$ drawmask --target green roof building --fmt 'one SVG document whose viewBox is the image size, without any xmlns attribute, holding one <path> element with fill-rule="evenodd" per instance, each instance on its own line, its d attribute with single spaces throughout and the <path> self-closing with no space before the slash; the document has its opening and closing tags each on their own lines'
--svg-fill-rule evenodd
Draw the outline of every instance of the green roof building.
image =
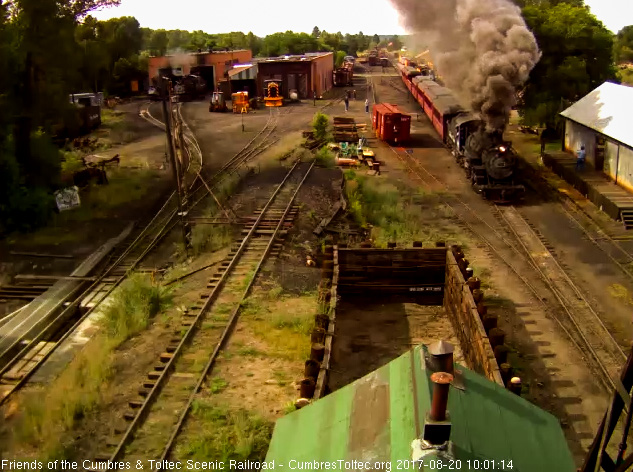
<svg viewBox="0 0 633 472">
<path fill-rule="evenodd" d="M 442 410 L 441 394 L 434 397 L 434 388 L 441 390 L 431 379 L 433 372 L 427 347 L 418 346 L 372 373 L 277 421 L 266 459 L 267 464 L 277 470 L 418 470 L 426 471 L 449 470 L 511 470 L 517 472 L 572 472 L 576 469 L 559 423 L 555 417 L 480 375 L 458 365 L 454 367 L 454 378 L 449 388 L 446 418 L 432 418 L 439 410 L 430 407 L 434 399 Z M 450 440 L 444 443 L 444 437 L 450 430 Z M 435 437 L 430 443 L 421 439 Z M 436 373 L 432 380 L 442 383 L 438 378 Z"/>
</svg>

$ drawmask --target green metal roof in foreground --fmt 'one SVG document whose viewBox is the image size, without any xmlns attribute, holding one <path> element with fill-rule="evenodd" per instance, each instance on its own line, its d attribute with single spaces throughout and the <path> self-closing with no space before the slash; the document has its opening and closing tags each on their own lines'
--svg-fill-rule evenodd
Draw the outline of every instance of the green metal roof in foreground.
<svg viewBox="0 0 633 472">
<path fill-rule="evenodd" d="M 479 375 L 460 366 L 454 366 L 460 372 L 463 389 L 450 386 L 448 410 L 452 424 L 449 452 L 455 462 L 440 453 L 425 456 L 422 467 L 397 461 L 412 461 L 412 441 L 422 436 L 425 418 L 430 406 L 433 386 L 423 358 L 427 347 L 419 346 L 361 379 L 277 421 L 266 461 L 277 470 L 366 470 L 368 465 L 375 470 L 511 470 L 515 472 L 572 472 L 576 470 L 559 423 L 555 417 Z M 442 466 L 436 461 L 441 458 Z"/>
</svg>

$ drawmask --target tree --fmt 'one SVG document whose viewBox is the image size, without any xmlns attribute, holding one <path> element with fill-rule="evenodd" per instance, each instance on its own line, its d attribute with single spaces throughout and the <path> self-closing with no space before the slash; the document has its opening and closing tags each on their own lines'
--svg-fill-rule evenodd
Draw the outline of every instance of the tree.
<svg viewBox="0 0 633 472">
<path fill-rule="evenodd" d="M 397 51 L 401 49 L 402 47 L 402 43 L 398 36 L 399 35 L 394 35 L 389 39 L 388 46 L 388 50 L 393 51 Z"/>
<path fill-rule="evenodd" d="M 148 46 L 151 55 L 156 56 L 164 56 L 167 52 L 168 45 L 169 41 L 166 30 L 156 30 L 151 33 L 150 40 Z"/>
<path fill-rule="evenodd" d="M 633 25 L 629 25 L 621 29 L 618 33 L 616 37 L 614 50 L 617 63 L 633 62 Z"/>
<path fill-rule="evenodd" d="M 615 78 L 615 69 L 612 62 L 613 34 L 584 7 L 560 3 L 552 7 L 542 6 L 528 6 L 523 9 L 523 15 L 529 27 L 534 33 L 542 52 L 542 58 L 531 73 L 530 77 L 521 94 L 520 113 L 523 120 L 529 124 L 537 124 L 554 125 L 558 114 L 567 102 L 574 102 L 605 81 Z"/>
<path fill-rule="evenodd" d="M 312 31 L 312 36 L 315 38 L 319 38 L 319 37 L 321 33 L 318 27 L 316 26 L 315 26 Z"/>
<path fill-rule="evenodd" d="M 343 65 L 345 56 L 348 54 L 344 51 L 338 50 L 340 51 L 336 51 L 335 60 L 335 67 L 340 67 Z"/>
<path fill-rule="evenodd" d="M 328 132 L 329 120 L 328 116 L 318 111 L 314 116 L 312 125 L 313 125 L 314 136 L 317 141 L 325 141 L 327 137 Z"/>
<path fill-rule="evenodd" d="M 373 42 L 377 44 L 381 43 L 380 42 L 380 36 L 378 34 L 374 34 L 372 39 L 372 43 Z"/>
</svg>

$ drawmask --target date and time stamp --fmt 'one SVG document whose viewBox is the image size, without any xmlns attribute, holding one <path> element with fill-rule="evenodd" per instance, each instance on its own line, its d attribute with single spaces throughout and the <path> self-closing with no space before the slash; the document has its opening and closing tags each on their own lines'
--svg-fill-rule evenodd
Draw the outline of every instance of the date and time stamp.
<svg viewBox="0 0 633 472">
<path fill-rule="evenodd" d="M 464 460 L 456 459 L 442 459 L 435 458 L 431 459 L 422 459 L 417 461 L 407 460 L 397 460 L 395 466 L 396 470 L 412 470 L 428 471 L 433 470 L 452 471 L 470 471 L 475 470 L 490 471 L 510 471 L 514 470 L 513 464 L 513 460 L 471 459 Z"/>
</svg>

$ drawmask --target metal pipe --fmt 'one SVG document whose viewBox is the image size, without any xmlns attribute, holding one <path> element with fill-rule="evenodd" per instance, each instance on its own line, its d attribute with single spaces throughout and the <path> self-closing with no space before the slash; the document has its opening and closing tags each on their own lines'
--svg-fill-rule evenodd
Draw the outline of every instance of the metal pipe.
<svg viewBox="0 0 633 472">
<path fill-rule="evenodd" d="M 437 372 L 432 374 L 430 378 L 434 385 L 431 409 L 430 414 L 431 419 L 438 422 L 446 420 L 446 413 L 450 384 L 453 380 L 453 376 L 446 372 Z"/>
<path fill-rule="evenodd" d="M 431 356 L 432 371 L 436 372 L 445 372 L 453 374 L 454 370 L 453 360 L 454 346 L 450 343 L 442 340 L 432 345 L 428 348 L 428 352 Z"/>
</svg>

